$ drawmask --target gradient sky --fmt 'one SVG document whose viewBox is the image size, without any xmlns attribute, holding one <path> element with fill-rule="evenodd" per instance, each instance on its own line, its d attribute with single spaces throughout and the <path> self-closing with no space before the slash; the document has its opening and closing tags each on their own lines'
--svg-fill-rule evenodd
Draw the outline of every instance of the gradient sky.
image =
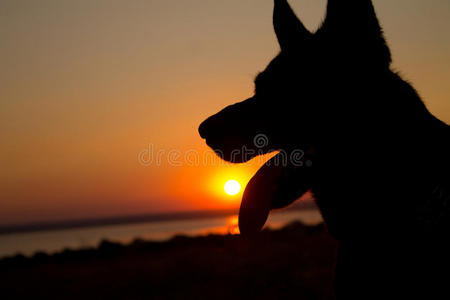
<svg viewBox="0 0 450 300">
<path fill-rule="evenodd" d="M 203 153 L 207 148 L 197 133 L 197 127 L 203 119 L 227 105 L 249 96 L 253 91 L 252 80 L 278 51 L 271 24 L 273 0 L 178 0 L 174 1 L 158 0 L 0 0 L 0 7 L 0 224 L 172 211 L 229 208 L 239 206 L 239 197 L 230 197 L 223 194 L 222 186 L 227 179 L 236 178 L 245 183 L 261 164 L 262 159 L 243 166 L 229 166 L 216 162 L 195 166 L 178 166 L 186 153 Z M 393 53 L 395 68 L 414 85 L 431 111 L 444 121 L 450 122 L 450 2 L 446 0 L 374 0 L 375 5 Z M 290 0 L 291 4 L 309 28 L 317 28 L 324 16 L 326 0 Z M 155 153 L 165 151 L 160 164 L 139 162 L 139 154 L 152 147 Z M 167 153 L 182 153 L 175 165 L 168 163 Z"/>
</svg>

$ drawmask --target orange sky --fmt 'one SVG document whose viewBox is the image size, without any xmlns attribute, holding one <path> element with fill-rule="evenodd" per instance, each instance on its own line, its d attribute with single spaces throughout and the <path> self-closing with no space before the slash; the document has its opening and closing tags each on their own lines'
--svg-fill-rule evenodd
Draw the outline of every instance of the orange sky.
<svg viewBox="0 0 450 300">
<path fill-rule="evenodd" d="M 3 0 L 0 4 L 0 83 L 0 224 L 10 223 L 170 211 L 225 208 L 239 206 L 239 195 L 231 198 L 223 193 L 222 186 L 226 179 L 235 177 L 244 182 L 256 171 L 262 160 L 242 166 L 225 166 L 219 162 L 189 166 L 171 166 L 165 157 L 160 164 L 141 164 L 137 157 L 152 144 L 156 151 L 178 151 L 183 156 L 193 150 L 200 154 L 208 149 L 197 134 L 197 127 L 203 119 L 227 105 L 249 96 L 253 90 L 252 79 L 279 50 L 271 26 L 272 0 L 238 0 L 218 1 L 196 0 L 143 0 L 121 1 L 117 0 L 29 1 Z M 374 2 L 394 55 L 394 66 L 417 88 L 430 110 L 446 122 L 450 122 L 450 4 L 448 0 L 378 0 Z M 323 17 L 326 2 L 317 0 L 290 0 L 293 6 L 309 28 L 316 28 Z"/>
</svg>

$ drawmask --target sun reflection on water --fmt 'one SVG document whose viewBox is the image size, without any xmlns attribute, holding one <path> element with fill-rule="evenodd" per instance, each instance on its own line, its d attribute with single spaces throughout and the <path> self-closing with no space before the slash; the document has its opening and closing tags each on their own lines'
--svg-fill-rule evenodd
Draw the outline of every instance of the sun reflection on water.
<svg viewBox="0 0 450 300">
<path fill-rule="evenodd" d="M 232 216 L 227 218 L 227 230 L 228 234 L 235 235 L 241 234 L 240 233 L 238 223 L 238 215 L 234 215 Z"/>
</svg>

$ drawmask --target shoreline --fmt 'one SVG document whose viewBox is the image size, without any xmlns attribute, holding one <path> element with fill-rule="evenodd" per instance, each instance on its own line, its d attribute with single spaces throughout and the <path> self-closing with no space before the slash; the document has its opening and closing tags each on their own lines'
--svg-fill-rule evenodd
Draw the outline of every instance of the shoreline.
<svg viewBox="0 0 450 300">
<path fill-rule="evenodd" d="M 234 209 L 212 210 L 193 211 L 183 212 L 175 212 L 159 213 L 136 215 L 99 218 L 77 219 L 68 221 L 46 222 L 35 222 L 27 224 L 20 224 L 4 225 L 0 226 L 0 236 L 5 235 L 9 235 L 21 233 L 31 233 L 45 231 L 55 231 L 107 226 L 118 225 L 126 225 L 172 221 L 181 220 L 179 221 L 198 219 L 203 219 L 219 217 L 224 217 L 238 214 L 240 208 L 232 208 Z M 313 200 L 303 201 L 283 210 L 284 211 L 313 210 L 317 208 Z M 279 213 L 275 209 L 274 213 Z"/>
<path fill-rule="evenodd" d="M 55 299 L 63 297 L 73 299 L 82 297 L 102 299 L 107 298 L 117 299 L 124 298 L 138 299 L 149 298 L 167 299 L 176 298 L 204 298 L 227 299 L 231 297 L 241 299 L 258 297 L 262 299 L 270 299 L 287 296 L 305 299 L 321 299 L 332 291 L 334 262 L 336 243 L 327 233 L 324 225 L 308 226 L 295 222 L 277 230 L 266 229 L 254 238 L 247 238 L 237 235 L 213 235 L 190 237 L 179 235 L 165 242 L 157 242 L 138 239 L 127 245 L 104 241 L 98 247 L 81 250 L 65 250 L 56 254 L 37 253 L 30 258 L 18 255 L 0 260 L 0 280 L 4 294 L 16 299 L 21 297 Z"/>
</svg>

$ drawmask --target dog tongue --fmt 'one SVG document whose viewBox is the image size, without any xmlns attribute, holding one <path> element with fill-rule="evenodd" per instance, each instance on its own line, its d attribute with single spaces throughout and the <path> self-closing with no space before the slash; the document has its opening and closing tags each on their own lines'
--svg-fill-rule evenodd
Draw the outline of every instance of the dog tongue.
<svg viewBox="0 0 450 300">
<path fill-rule="evenodd" d="M 239 227 L 241 235 L 254 235 L 260 232 L 266 222 L 271 209 L 282 208 L 289 205 L 299 198 L 309 190 L 311 186 L 311 166 L 301 166 L 284 163 L 282 154 L 278 154 L 261 167 L 248 184 L 244 192 L 239 214 Z"/>
</svg>

